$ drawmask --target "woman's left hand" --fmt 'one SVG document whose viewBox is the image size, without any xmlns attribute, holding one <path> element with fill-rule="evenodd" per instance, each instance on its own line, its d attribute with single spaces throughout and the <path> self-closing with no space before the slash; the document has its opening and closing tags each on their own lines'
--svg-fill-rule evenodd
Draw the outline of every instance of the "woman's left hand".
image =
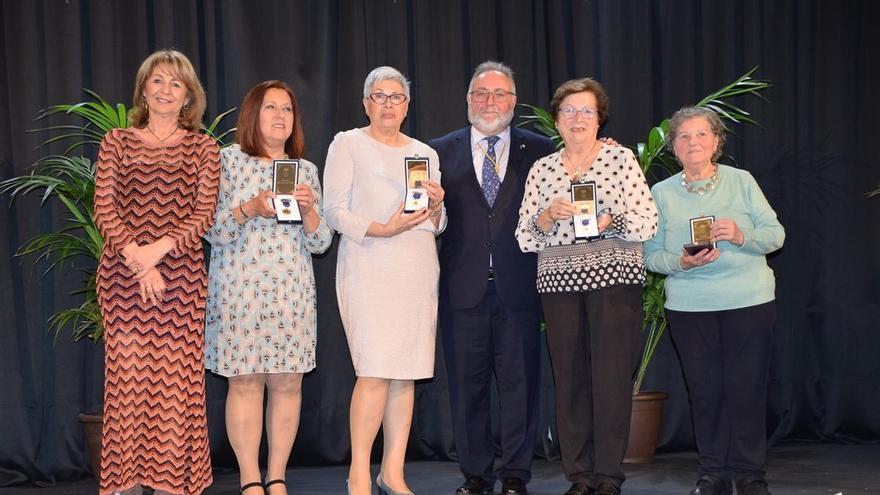
<svg viewBox="0 0 880 495">
<path fill-rule="evenodd" d="M 428 196 L 431 204 L 438 204 L 443 201 L 445 196 L 445 192 L 440 184 L 433 180 L 428 180 L 423 182 L 423 185 L 427 191 Z"/>
<path fill-rule="evenodd" d="M 744 242 L 744 235 L 736 223 L 733 219 L 719 219 L 712 223 L 710 232 L 714 241 L 721 241 L 725 240 L 740 247 Z"/>
<path fill-rule="evenodd" d="M 304 216 L 312 211 L 317 203 L 317 199 L 309 185 L 305 184 L 297 184 L 293 195 L 297 202 L 302 216 Z"/>
</svg>

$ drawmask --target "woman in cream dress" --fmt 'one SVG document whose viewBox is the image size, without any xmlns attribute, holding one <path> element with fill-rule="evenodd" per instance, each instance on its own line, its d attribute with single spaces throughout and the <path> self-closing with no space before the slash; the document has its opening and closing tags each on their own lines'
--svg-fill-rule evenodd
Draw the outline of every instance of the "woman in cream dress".
<svg viewBox="0 0 880 495">
<path fill-rule="evenodd" d="M 414 401 L 414 380 L 433 377 L 437 305 L 437 290 L 439 271 L 435 239 L 445 226 L 438 158 L 430 147 L 401 133 L 400 126 L 407 113 L 409 96 L 409 83 L 399 71 L 389 67 L 379 67 L 370 73 L 365 83 L 363 103 L 371 125 L 337 134 L 328 151 L 325 172 L 325 213 L 328 224 L 342 235 L 338 255 L 336 283 L 338 303 L 357 379 L 352 397 L 350 420 L 351 426 L 352 460 L 349 476 L 349 491 L 354 494 L 370 494 L 370 454 L 379 426 L 383 425 L 384 455 L 376 485 L 386 493 L 409 493 L 403 474 L 403 466 Z M 424 183 L 429 199 L 429 206 L 409 214 L 404 212 L 405 179 L 404 158 L 416 156 L 429 159 L 430 179 Z"/>
</svg>

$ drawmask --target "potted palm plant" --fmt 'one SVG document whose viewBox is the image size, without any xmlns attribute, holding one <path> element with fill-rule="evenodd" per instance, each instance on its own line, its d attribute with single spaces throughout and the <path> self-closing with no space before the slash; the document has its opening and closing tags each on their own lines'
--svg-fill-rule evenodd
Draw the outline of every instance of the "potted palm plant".
<svg viewBox="0 0 880 495">
<path fill-rule="evenodd" d="M 650 392 L 641 390 L 648 367 L 667 328 L 664 286 L 665 276 L 650 272 L 643 294 L 643 321 L 644 347 L 642 357 L 635 377 L 633 391 L 633 411 L 631 419 L 630 438 L 624 462 L 645 463 L 653 460 L 661 425 L 663 403 L 668 396 L 663 392 Z M 725 124 L 754 123 L 749 113 L 729 101 L 735 97 L 748 95 L 757 96 L 770 85 L 767 81 L 752 79 L 752 75 L 758 68 L 754 67 L 729 84 L 711 93 L 694 105 L 709 108 L 715 111 Z M 660 124 L 650 129 L 646 142 L 631 146 L 647 179 L 653 184 L 679 171 L 679 165 L 665 145 L 669 122 L 665 118 Z M 523 117 L 524 123 L 532 125 L 534 129 L 550 137 L 559 148 L 562 142 L 552 117 L 545 109 L 525 104 L 531 113 Z"/>
<path fill-rule="evenodd" d="M 53 231 L 40 234 L 25 242 L 16 252 L 16 256 L 36 256 L 35 262 L 47 262 L 44 274 L 54 270 L 67 268 L 80 274 L 81 286 L 71 294 L 83 297 L 78 306 L 58 310 L 48 321 L 47 330 L 53 333 L 56 341 L 64 329 L 69 329 L 74 341 L 89 340 L 96 344 L 102 342 L 104 330 L 96 293 L 96 269 L 103 247 L 103 239 L 93 219 L 93 208 L 96 164 L 86 153 L 90 145 L 98 145 L 104 135 L 112 129 L 128 127 L 128 110 L 124 104 L 111 105 L 92 90 L 84 89 L 89 99 L 80 103 L 56 105 L 38 114 L 37 120 L 43 120 L 54 114 L 68 115 L 81 118 L 80 123 L 50 126 L 32 131 L 49 133 L 49 137 L 42 143 L 42 147 L 57 143 L 69 143 L 60 154 L 51 154 L 39 158 L 28 174 L 10 178 L 0 182 L 0 193 L 10 195 L 10 206 L 20 197 L 40 193 L 42 197 L 41 207 L 53 201 L 61 202 L 69 216 Z M 100 464 L 101 436 L 101 413 L 80 414 L 79 419 L 84 426 L 89 461 L 97 477 Z M 221 119 L 237 109 L 233 108 L 218 115 L 203 131 L 221 142 L 234 128 L 220 134 L 215 134 Z"/>
</svg>

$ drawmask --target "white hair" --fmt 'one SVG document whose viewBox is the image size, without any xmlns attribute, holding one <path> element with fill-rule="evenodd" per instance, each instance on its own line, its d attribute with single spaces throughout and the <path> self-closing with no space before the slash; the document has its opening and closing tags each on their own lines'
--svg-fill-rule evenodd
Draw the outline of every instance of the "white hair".
<svg viewBox="0 0 880 495">
<path fill-rule="evenodd" d="M 399 82 L 404 89 L 404 92 L 408 100 L 410 96 L 410 83 L 402 73 L 393 67 L 387 66 L 381 66 L 372 70 L 368 75 L 364 83 L 363 97 L 365 98 L 369 97 L 372 87 L 380 82 L 387 80 L 393 80 Z"/>
<path fill-rule="evenodd" d="M 512 92 L 516 94 L 516 88 L 514 78 L 514 73 L 510 67 L 500 62 L 490 60 L 481 63 L 475 68 L 474 73 L 469 83 L 468 89 L 468 93 L 472 92 L 472 87 L 475 79 L 482 74 L 488 72 L 498 72 L 510 79 Z"/>
</svg>

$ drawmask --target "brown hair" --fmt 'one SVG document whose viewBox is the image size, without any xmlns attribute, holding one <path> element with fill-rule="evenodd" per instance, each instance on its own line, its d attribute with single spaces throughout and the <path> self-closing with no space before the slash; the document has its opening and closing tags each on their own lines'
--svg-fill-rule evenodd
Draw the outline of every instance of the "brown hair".
<svg viewBox="0 0 880 495">
<path fill-rule="evenodd" d="M 555 92 L 550 105 L 550 112 L 555 122 L 558 118 L 558 114 L 562 101 L 567 97 L 572 94 L 583 92 L 590 92 L 595 96 L 597 103 L 597 109 L 600 126 L 604 125 L 608 118 L 609 99 L 600 83 L 590 78 L 584 78 L 570 80 L 562 84 Z"/>
<path fill-rule="evenodd" d="M 667 148 L 674 153 L 674 142 L 676 138 L 680 127 L 684 122 L 693 118 L 704 118 L 709 123 L 711 132 L 718 137 L 718 145 L 711 160 L 716 161 L 721 157 L 726 140 L 726 129 L 722 121 L 715 111 L 711 109 L 703 107 L 683 107 L 674 113 L 669 120 L 669 129 L 666 135 L 666 144 Z"/>
<path fill-rule="evenodd" d="M 159 50 L 150 55 L 141 65 L 137 73 L 133 98 L 133 106 L 129 114 L 129 123 L 135 127 L 140 128 L 145 127 L 149 120 L 149 113 L 146 107 L 144 94 L 146 82 L 157 66 L 163 64 L 169 65 L 174 76 L 185 84 L 187 91 L 187 97 L 188 103 L 184 105 L 178 118 L 179 123 L 182 127 L 191 131 L 198 131 L 201 127 L 206 105 L 206 99 L 204 91 L 191 62 L 186 56 L 175 50 Z"/>
<path fill-rule="evenodd" d="M 285 142 L 284 148 L 287 155 L 291 158 L 301 158 L 304 152 L 304 141 L 299 108 L 295 94 L 290 86 L 280 80 L 270 80 L 259 83 L 250 89 L 243 99 L 237 123 L 236 139 L 240 146 L 242 151 L 248 155 L 261 157 L 266 155 L 263 139 L 259 124 L 260 112 L 265 94 L 269 89 L 281 89 L 287 92 L 291 101 L 293 112 L 293 122 L 291 134 Z"/>
</svg>

